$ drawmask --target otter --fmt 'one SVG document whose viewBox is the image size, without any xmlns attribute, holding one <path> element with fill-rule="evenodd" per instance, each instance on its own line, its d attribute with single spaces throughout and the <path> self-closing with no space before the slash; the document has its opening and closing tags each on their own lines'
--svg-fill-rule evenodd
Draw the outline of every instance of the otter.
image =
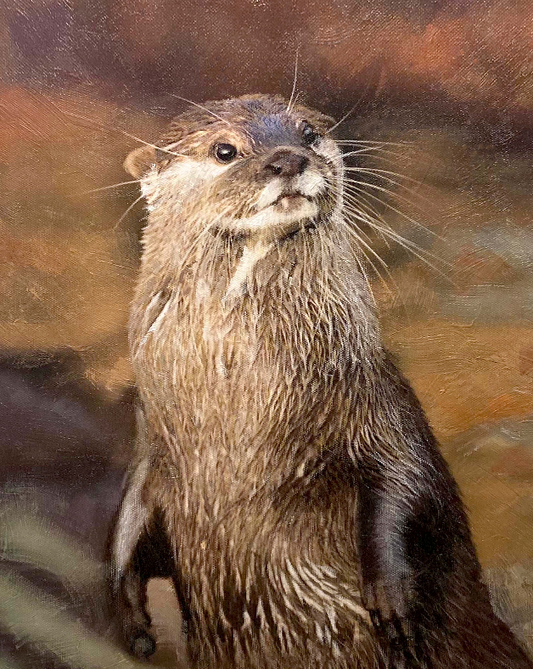
<svg viewBox="0 0 533 669">
<path fill-rule="evenodd" d="M 250 95 L 194 106 L 175 118 L 158 144 L 142 146 L 127 157 L 125 167 L 140 183 L 149 213 L 144 233 L 140 275 L 131 311 L 130 347 L 139 395 L 137 447 L 111 539 L 111 592 L 125 639 L 134 655 L 147 656 L 156 648 L 146 608 L 146 581 L 155 575 L 171 577 L 182 612 L 191 666 L 206 669 L 533 669 L 533 665 L 503 622 L 492 612 L 460 494 L 414 392 L 382 344 L 376 313 L 344 211 L 342 154 L 328 131 L 333 119 L 277 96 Z"/>
</svg>

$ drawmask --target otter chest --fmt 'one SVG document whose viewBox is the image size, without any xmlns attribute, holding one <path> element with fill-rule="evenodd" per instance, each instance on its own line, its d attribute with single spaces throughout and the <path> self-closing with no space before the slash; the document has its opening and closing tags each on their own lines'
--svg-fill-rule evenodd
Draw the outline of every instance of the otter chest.
<svg viewBox="0 0 533 669">
<path fill-rule="evenodd" d="M 324 497 L 323 490 L 302 491 L 290 501 L 286 490 L 276 499 L 260 492 L 256 498 L 209 506 L 202 495 L 189 501 L 187 512 L 183 508 L 183 490 L 176 489 L 176 505 L 169 521 L 176 544 L 177 571 L 181 574 L 191 648 L 198 665 L 204 667 L 277 667 L 276 662 L 290 658 L 300 669 L 344 666 L 328 663 L 347 655 L 351 657 L 350 667 L 359 667 L 356 659 L 370 642 L 372 633 L 368 613 L 362 603 L 356 547 L 338 530 L 346 524 L 346 516 L 355 517 L 357 501 L 353 491 L 337 486 L 337 492 Z M 206 646 L 205 638 L 217 639 L 214 646 Z M 228 492 L 219 488 L 217 497 L 220 501 Z"/>
</svg>

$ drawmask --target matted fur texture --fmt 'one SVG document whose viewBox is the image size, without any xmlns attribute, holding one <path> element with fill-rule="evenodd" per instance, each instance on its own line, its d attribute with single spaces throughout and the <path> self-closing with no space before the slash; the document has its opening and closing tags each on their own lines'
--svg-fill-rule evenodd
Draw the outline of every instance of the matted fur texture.
<svg viewBox="0 0 533 669">
<path fill-rule="evenodd" d="M 508 630 L 492 613 L 459 494 L 416 398 L 382 346 L 373 305 L 343 210 L 343 165 L 340 151 L 327 132 L 327 117 L 276 97 L 249 96 L 197 106 L 176 119 L 162 141 L 134 152 L 125 165 L 141 181 L 150 214 L 144 234 L 141 271 L 131 316 L 130 343 L 140 396 L 138 452 L 119 513 L 113 543 L 114 589 L 131 649 L 141 656 L 154 650 L 144 606 L 146 579 L 162 573 L 173 577 L 186 624 L 191 666 L 200 668 L 295 669 L 497 669 L 533 667 Z M 236 157 L 226 164 L 216 160 L 216 146 L 235 146 Z M 303 128 L 317 135 L 306 143 Z"/>
</svg>

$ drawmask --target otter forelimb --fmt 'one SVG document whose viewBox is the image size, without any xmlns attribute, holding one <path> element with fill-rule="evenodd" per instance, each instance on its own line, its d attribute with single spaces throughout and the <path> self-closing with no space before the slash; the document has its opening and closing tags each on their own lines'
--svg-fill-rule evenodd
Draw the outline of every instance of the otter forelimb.
<svg viewBox="0 0 533 669">
<path fill-rule="evenodd" d="M 172 573 L 169 544 L 162 526 L 160 514 L 157 508 L 149 506 L 145 503 L 143 494 L 149 465 L 142 459 L 129 473 L 125 487 L 121 504 L 112 534 L 109 593 L 113 600 L 113 605 L 117 610 L 121 635 L 129 650 L 133 655 L 143 658 L 154 653 L 156 645 L 154 637 L 149 631 L 151 620 L 146 608 L 147 598 L 146 589 L 148 580 L 153 577 L 170 577 Z"/>
</svg>

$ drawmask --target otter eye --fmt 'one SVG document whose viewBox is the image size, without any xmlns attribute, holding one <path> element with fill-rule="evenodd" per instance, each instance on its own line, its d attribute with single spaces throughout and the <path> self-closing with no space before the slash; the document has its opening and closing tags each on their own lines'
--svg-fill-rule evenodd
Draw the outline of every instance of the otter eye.
<svg viewBox="0 0 533 669">
<path fill-rule="evenodd" d="M 302 137 L 305 145 L 310 146 L 317 142 L 320 136 L 309 123 L 305 122 L 304 121 L 302 131 Z"/>
<path fill-rule="evenodd" d="M 222 143 L 215 145 L 214 150 L 215 156 L 218 161 L 223 163 L 227 163 L 232 161 L 236 157 L 238 152 L 236 147 L 230 144 L 226 143 Z"/>
</svg>

